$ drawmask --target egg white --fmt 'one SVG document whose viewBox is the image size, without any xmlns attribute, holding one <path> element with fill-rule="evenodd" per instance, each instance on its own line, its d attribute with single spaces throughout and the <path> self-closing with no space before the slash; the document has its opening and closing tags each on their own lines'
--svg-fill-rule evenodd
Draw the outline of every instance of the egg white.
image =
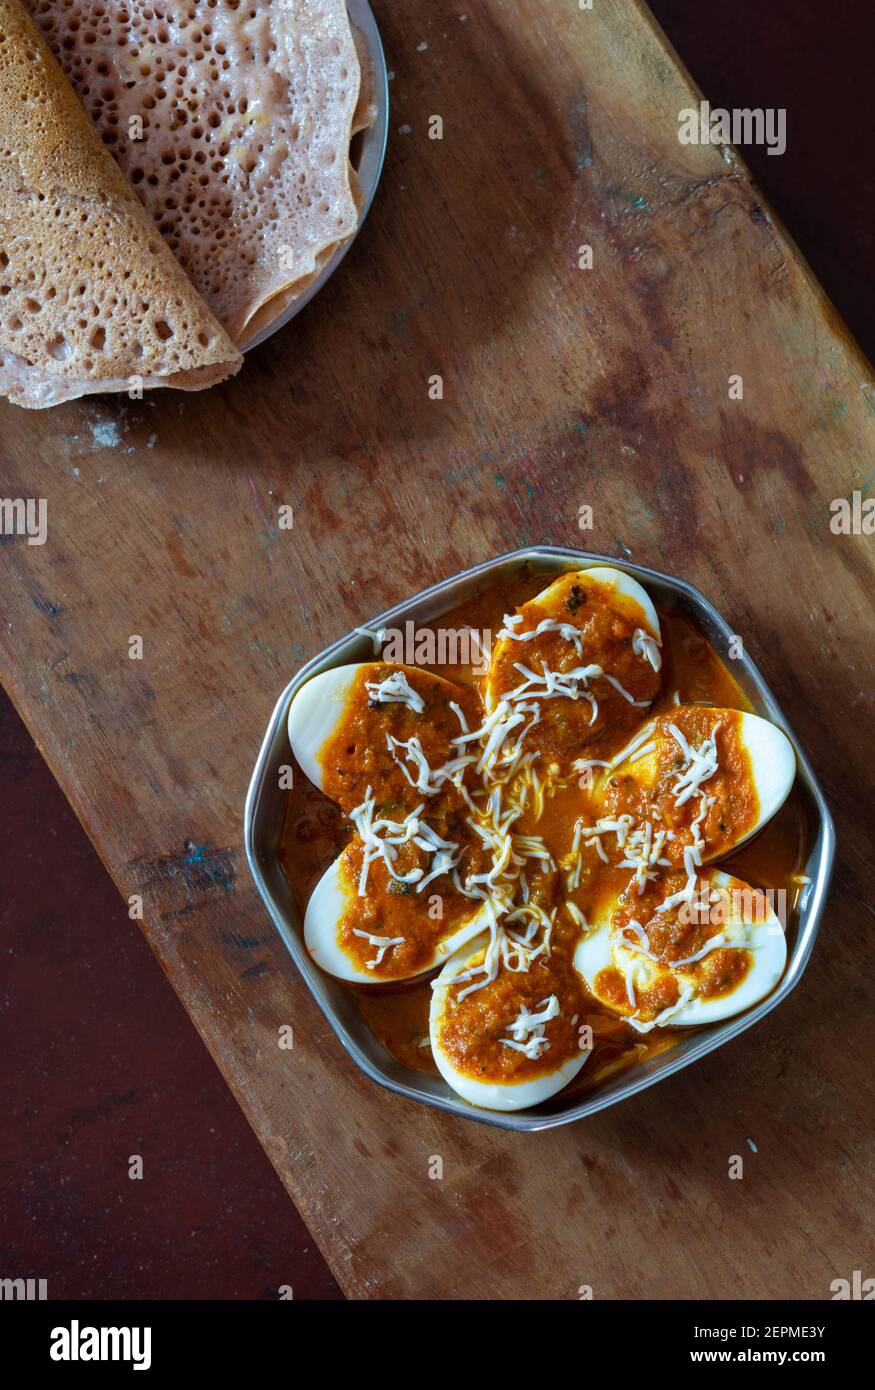
<svg viewBox="0 0 875 1390">
<path fill-rule="evenodd" d="M 582 581 L 596 581 L 636 604 L 639 610 L 640 624 L 657 642 L 661 641 L 660 624 L 652 600 L 638 581 L 619 570 L 606 566 L 596 566 L 590 569 L 580 571 L 574 577 Z M 564 574 L 527 602 L 539 606 L 538 622 L 546 617 L 576 625 L 565 609 L 562 595 L 567 592 L 568 574 Z M 494 658 L 504 652 L 514 639 L 505 637 L 497 640 L 493 649 L 493 659 L 485 687 L 485 701 L 488 711 L 492 711 L 500 698 L 492 673 L 497 668 Z M 598 659 L 598 653 L 587 654 L 584 650 L 583 663 Z M 520 648 L 520 659 L 525 661 L 525 645 L 517 643 Z M 629 615 L 624 604 L 624 615 Z"/>
<path fill-rule="evenodd" d="M 631 576 L 617 569 L 607 566 L 596 566 L 579 572 L 582 580 L 594 580 L 613 589 L 619 594 L 636 603 L 641 611 L 642 625 L 656 641 L 660 640 L 660 625 L 655 607 L 649 595 L 640 583 Z"/>
<path fill-rule="evenodd" d="M 385 675 L 387 671 L 401 671 L 409 678 L 415 677 L 417 690 L 427 689 L 432 684 L 444 694 L 448 691 L 459 692 L 451 682 L 424 670 L 394 663 L 368 662 L 337 667 L 316 674 L 296 692 L 289 709 L 287 723 L 289 739 L 293 754 L 304 773 L 317 788 L 324 790 L 323 771 L 320 760 L 321 752 L 338 731 L 343 721 L 347 703 L 360 672 L 368 670 Z"/>
<path fill-rule="evenodd" d="M 708 1024 L 731 1017 L 753 1006 L 772 991 L 784 972 L 787 956 L 786 939 L 780 922 L 769 904 L 762 921 L 746 926 L 742 902 L 733 896 L 731 912 L 727 920 L 714 928 L 713 935 L 720 931 L 730 940 L 748 933 L 752 965 L 736 990 L 710 999 L 692 998 L 667 1019 L 665 1027 L 680 1027 Z M 614 965 L 625 975 L 623 966 L 635 962 L 642 987 L 658 973 L 671 968 L 656 965 L 646 958 L 617 944 L 611 937 L 610 916 L 616 904 L 611 902 L 604 907 L 576 948 L 573 964 L 592 994 L 611 1012 L 627 1017 L 636 1011 L 630 1006 L 619 1010 L 612 1000 L 601 997 L 595 987 L 600 971 Z M 747 884 L 720 871 L 711 870 L 698 876 L 718 888 L 755 892 Z M 677 980 L 680 993 L 694 980 L 692 974 L 681 969 L 669 971 Z"/>
<path fill-rule="evenodd" d="M 792 787 L 796 772 L 795 752 L 790 741 L 781 729 L 767 720 L 751 713 L 713 708 L 708 711 L 716 724 L 722 714 L 738 720 L 737 737 L 749 755 L 751 775 L 758 804 L 756 818 L 751 827 L 728 842 L 722 842 L 715 851 L 703 854 L 703 864 L 716 857 L 725 857 L 757 834 L 782 806 Z M 634 751 L 627 760 L 612 766 L 596 779 L 593 795 L 597 805 L 608 778 L 629 775 L 642 787 L 652 787 L 656 781 L 658 773 L 657 750 L 637 758 Z M 645 747 L 655 732 L 658 739 L 675 741 L 670 732 L 652 721 L 634 735 L 640 747 Z M 708 781 L 702 783 L 702 790 L 708 795 Z"/>
<path fill-rule="evenodd" d="M 579 1073 L 590 1053 L 584 1049 L 552 1070 L 516 1083 L 500 1083 L 479 1081 L 458 1070 L 449 1056 L 440 1048 L 439 1027 L 444 1014 L 451 986 L 456 978 L 485 947 L 488 941 L 486 933 L 481 935 L 461 949 L 448 961 L 432 986 L 429 1026 L 432 1055 L 441 1074 L 449 1086 L 467 1102 L 483 1108 L 501 1111 L 514 1111 L 537 1105 L 562 1089 Z"/>
<path fill-rule="evenodd" d="M 315 963 L 328 973 L 340 979 L 357 984 L 372 984 L 415 977 L 433 970 L 474 936 L 482 932 L 487 918 L 482 904 L 472 904 L 471 913 L 462 920 L 452 934 L 437 943 L 433 955 L 427 964 L 412 975 L 399 975 L 381 971 L 379 965 L 371 970 L 361 966 L 341 945 L 339 931 L 341 921 L 356 900 L 357 889 L 345 867 L 345 851 L 327 869 L 315 887 L 307 907 L 304 924 L 305 943 Z M 382 958 L 386 965 L 391 961 L 391 947 Z M 426 890 L 422 895 L 424 912 L 429 899 Z M 371 947 L 372 954 L 376 956 L 377 948 Z"/>
</svg>

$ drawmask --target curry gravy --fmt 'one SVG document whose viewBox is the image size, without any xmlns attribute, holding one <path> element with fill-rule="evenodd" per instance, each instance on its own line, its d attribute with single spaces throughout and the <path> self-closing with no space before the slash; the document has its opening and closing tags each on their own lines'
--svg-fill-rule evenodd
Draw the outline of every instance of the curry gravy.
<svg viewBox="0 0 875 1390">
<path fill-rule="evenodd" d="M 526 980 L 525 974 L 508 975 L 505 988 L 533 1003 L 548 993 L 569 994 L 562 1016 L 590 1025 L 593 1037 L 592 1057 L 568 1090 L 588 1089 L 621 1070 L 673 1046 L 688 1029 L 661 1028 L 642 1035 L 593 1000 L 577 975 L 572 982 L 569 974 L 576 930 L 563 912 L 558 914 L 553 939 L 555 960 L 549 985 Z M 344 815 L 361 799 L 363 779 L 353 774 L 353 786 L 348 785 L 338 757 L 336 779 L 326 783 L 341 805 L 314 788 L 298 768 L 287 796 L 279 847 L 279 859 L 302 916 L 309 897 L 322 872 L 352 840 L 352 828 Z M 744 710 L 752 708 L 730 673 L 691 618 L 673 607 L 657 609 L 662 633 L 662 666 L 652 706 L 638 715 L 639 722 L 672 709 L 678 691 L 681 702 Z M 801 888 L 797 879 L 806 858 L 810 827 L 806 805 L 797 784 L 781 810 L 753 840 L 720 862 L 719 867 L 759 887 L 786 891 L 788 931 L 794 927 Z M 426 979 L 350 987 L 372 1032 L 400 1063 L 437 1075 L 428 1043 L 432 972 Z M 483 588 L 430 623 L 417 623 L 418 633 L 468 626 L 497 635 L 505 614 L 510 614 L 534 597 L 556 576 L 526 568 L 510 580 Z M 558 863 L 569 847 L 575 797 L 578 812 L 580 792 L 569 786 L 548 797 L 536 822 L 528 810 L 519 828 L 541 835 Z M 478 1072 L 508 1081 L 535 1074 L 543 1067 L 490 1040 L 488 1026 L 474 1060 Z M 479 1032 L 489 1020 L 483 1011 L 496 1004 L 495 984 L 489 990 L 469 994 L 442 1035 L 442 1045 L 454 1053 L 453 1029 L 460 1030 L 458 1064 L 470 1067 L 461 1036 L 468 1026 Z M 473 729 L 478 726 L 483 679 L 469 665 L 434 666 L 422 668 L 466 688 L 464 702 Z M 731 990 L 746 967 L 746 952 L 715 951 L 708 963 L 708 994 Z M 732 823 L 743 826 L 756 809 L 745 801 L 743 767 L 737 766 Z M 626 883 L 629 874 L 616 871 L 604 875 L 606 891 Z M 557 1035 L 550 1062 L 572 1050 L 576 1040 L 569 1034 L 567 1050 Z M 398 935 L 404 910 L 404 894 L 397 895 Z M 595 737 L 595 757 L 608 751 L 606 742 Z M 623 787 L 616 790 L 616 811 L 623 809 Z M 605 994 L 622 989 L 622 976 L 617 977 Z M 610 752 L 616 752 L 626 740 L 615 735 Z M 448 903 L 449 912 L 461 911 L 463 904 Z M 572 987 L 583 1004 L 574 1005 Z M 703 729 L 709 713 L 703 709 Z M 327 771 L 332 759 L 322 759 Z"/>
</svg>

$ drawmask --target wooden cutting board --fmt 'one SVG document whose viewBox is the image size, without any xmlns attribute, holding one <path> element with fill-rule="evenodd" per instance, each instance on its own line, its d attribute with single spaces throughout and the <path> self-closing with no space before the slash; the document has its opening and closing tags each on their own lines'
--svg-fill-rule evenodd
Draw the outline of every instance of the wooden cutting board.
<svg viewBox="0 0 875 1390">
<path fill-rule="evenodd" d="M 859 1268 L 872 1213 L 863 1173 L 872 1169 L 872 1020 L 864 967 L 871 938 L 870 857 L 873 539 L 831 531 L 831 502 L 875 491 L 875 379 L 734 155 L 677 142 L 677 113 L 699 99 L 644 7 L 629 0 L 465 0 L 456 16 L 420 0 L 375 5 L 395 77 L 388 166 L 369 222 L 342 269 L 299 319 L 251 357 L 235 382 L 203 395 L 85 401 L 38 415 L 0 406 L 3 496 L 47 498 L 49 533 L 44 547 L 4 537 L 2 651 L 6 685 L 122 893 L 143 895 L 147 937 L 346 1291 L 353 1296 L 454 1298 L 670 1296 L 829 1297 L 829 1281 Z M 240 843 L 245 790 L 272 705 L 291 672 L 326 643 L 403 596 L 490 555 L 536 540 L 584 546 L 674 571 L 694 581 L 726 613 L 769 679 L 815 763 L 838 818 L 842 862 L 815 956 L 802 985 L 770 1019 L 697 1067 L 586 1123 L 526 1138 L 456 1121 L 379 1091 L 348 1062 L 277 939 L 249 879 Z M 280 1025 L 294 1025 L 294 1051 L 278 1049 Z M 293 505 L 293 529 L 279 529 L 280 505 Z M 143 660 L 129 659 L 130 637 L 143 637 Z M 743 378 L 743 400 L 730 399 L 729 376 Z M 579 269 L 581 246 L 593 247 L 593 269 Z M 578 527 L 581 507 L 593 507 L 593 530 Z M 429 1179 L 432 1156 L 443 1157 L 443 1179 Z M 442 117 L 443 139 L 428 138 L 432 116 Z M 443 400 L 429 397 L 433 376 L 443 377 Z M 727 1176 L 740 1153 L 744 1180 Z"/>
</svg>

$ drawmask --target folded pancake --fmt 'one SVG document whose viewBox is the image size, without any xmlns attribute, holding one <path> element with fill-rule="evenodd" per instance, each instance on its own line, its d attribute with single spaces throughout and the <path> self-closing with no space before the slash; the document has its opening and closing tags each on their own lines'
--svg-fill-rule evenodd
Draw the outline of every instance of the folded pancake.
<svg viewBox="0 0 875 1390">
<path fill-rule="evenodd" d="M 46 45 L 17 0 L 0 0 L 0 392 L 21 406 L 42 407 L 89 393 L 131 389 L 133 377 L 145 388 L 161 385 L 200 390 L 237 371 L 242 358 L 174 259 L 105 148 Z"/>
<path fill-rule="evenodd" d="M 266 300 L 246 323 L 244 347 L 252 343 L 258 334 L 269 328 L 292 302 L 300 297 L 351 234 L 350 232 L 340 240 L 328 243 L 314 260 L 312 269 Z M 360 66 L 360 82 L 359 95 L 350 130 L 351 139 L 374 124 L 377 117 L 376 78 L 364 38 L 359 30 L 353 26 L 353 34 Z M 349 170 L 350 184 L 358 218 L 365 200 L 356 167 L 350 161 Z"/>
<path fill-rule="evenodd" d="M 184 269 L 234 341 L 245 345 L 305 288 L 336 248 L 354 233 L 359 218 L 349 158 L 351 134 L 373 115 L 360 101 L 361 67 L 344 0 L 250 0 L 246 5 L 200 0 L 176 7 L 131 0 L 115 7 L 100 0 L 26 1 L 102 136 Z"/>
</svg>

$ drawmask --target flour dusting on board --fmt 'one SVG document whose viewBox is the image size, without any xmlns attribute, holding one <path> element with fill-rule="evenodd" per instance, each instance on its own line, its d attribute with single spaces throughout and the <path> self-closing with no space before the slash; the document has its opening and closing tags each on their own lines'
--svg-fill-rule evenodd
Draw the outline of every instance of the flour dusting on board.
<svg viewBox="0 0 875 1390">
<path fill-rule="evenodd" d="M 121 434 L 117 422 L 113 420 L 89 421 L 88 426 L 92 434 L 94 448 L 114 448 L 118 446 L 121 440 Z"/>
</svg>

